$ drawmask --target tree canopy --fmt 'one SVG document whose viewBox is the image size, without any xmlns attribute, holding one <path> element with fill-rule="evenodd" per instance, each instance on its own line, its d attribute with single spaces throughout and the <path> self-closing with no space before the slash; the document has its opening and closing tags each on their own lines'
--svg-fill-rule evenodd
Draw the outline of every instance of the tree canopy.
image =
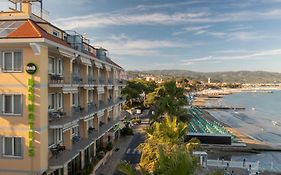
<svg viewBox="0 0 281 175">
<path fill-rule="evenodd" d="M 160 116 L 164 114 L 167 114 L 171 116 L 175 116 L 184 121 L 184 118 L 188 118 L 187 110 L 183 108 L 185 107 L 184 106 L 188 104 L 187 98 L 185 94 L 185 90 L 183 88 L 177 87 L 175 81 L 169 81 L 171 82 L 167 82 L 162 85 L 158 87 L 152 92 L 148 94 L 146 99 L 144 103 L 147 106 L 155 106 L 155 114 L 154 119 L 156 119 Z"/>
</svg>

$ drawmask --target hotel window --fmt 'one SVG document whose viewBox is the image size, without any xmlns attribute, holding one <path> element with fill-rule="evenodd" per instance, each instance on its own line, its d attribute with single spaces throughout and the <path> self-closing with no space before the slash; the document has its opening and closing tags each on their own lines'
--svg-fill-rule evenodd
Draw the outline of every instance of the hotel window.
<svg viewBox="0 0 281 175">
<path fill-rule="evenodd" d="M 22 111 L 22 95 L 3 95 L 3 113 L 9 115 L 20 115 Z"/>
<path fill-rule="evenodd" d="M 49 94 L 48 97 L 48 108 L 51 109 L 55 109 L 55 94 Z"/>
<path fill-rule="evenodd" d="M 59 59 L 57 61 L 57 73 L 58 75 L 62 75 L 63 73 L 62 61 L 63 60 Z"/>
<path fill-rule="evenodd" d="M 89 77 L 93 77 L 93 70 L 91 66 L 88 66 L 88 75 Z"/>
<path fill-rule="evenodd" d="M 49 129 L 48 134 L 48 145 L 49 147 L 54 145 L 55 144 L 54 137 L 54 129 Z"/>
<path fill-rule="evenodd" d="M 55 59 L 51 57 L 49 59 L 48 68 L 48 72 L 51 74 L 55 74 Z"/>
<path fill-rule="evenodd" d="M 57 37 L 59 37 L 59 33 L 60 34 L 58 31 L 54 30 L 53 30 L 53 35 Z"/>
<path fill-rule="evenodd" d="M 73 63 L 73 73 L 78 74 L 79 74 L 79 68 L 77 64 L 78 63 Z"/>
<path fill-rule="evenodd" d="M 92 128 L 94 127 L 93 122 L 93 120 L 89 120 L 88 122 L 88 126 Z"/>
<path fill-rule="evenodd" d="M 78 93 L 73 93 L 72 96 L 72 105 L 74 106 L 78 106 Z"/>
<path fill-rule="evenodd" d="M 60 143 L 62 140 L 62 136 L 63 132 L 61 128 L 60 129 L 56 129 L 56 143 Z"/>
<path fill-rule="evenodd" d="M 3 155 L 9 157 L 21 157 L 23 156 L 22 151 L 22 138 L 20 137 L 4 137 L 3 140 Z"/>
<path fill-rule="evenodd" d="M 3 71 L 6 72 L 21 72 L 22 70 L 22 53 L 20 52 L 3 52 Z"/>
<path fill-rule="evenodd" d="M 77 126 L 78 127 L 73 127 L 72 130 L 72 136 L 78 136 L 79 131 L 79 127 Z"/>
<path fill-rule="evenodd" d="M 57 108 L 60 109 L 62 108 L 63 99 L 62 96 L 63 98 L 62 94 L 63 93 L 58 93 L 57 96 Z"/>
<path fill-rule="evenodd" d="M 93 90 L 88 90 L 88 103 L 94 102 L 93 101 Z"/>
</svg>

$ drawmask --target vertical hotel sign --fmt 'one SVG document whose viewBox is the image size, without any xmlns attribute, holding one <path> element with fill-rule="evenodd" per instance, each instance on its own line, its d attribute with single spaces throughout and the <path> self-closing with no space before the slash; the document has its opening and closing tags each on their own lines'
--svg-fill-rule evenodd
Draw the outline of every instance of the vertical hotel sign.
<svg viewBox="0 0 281 175">
<path fill-rule="evenodd" d="M 34 96 L 34 79 L 33 75 L 37 72 L 37 66 L 33 63 L 28 63 L 25 68 L 26 74 L 27 72 L 30 76 L 28 79 L 28 119 L 29 129 L 28 138 L 29 136 L 28 143 L 28 154 L 30 157 L 34 157 L 35 153 L 34 144 L 34 129 L 35 115 Z"/>
</svg>

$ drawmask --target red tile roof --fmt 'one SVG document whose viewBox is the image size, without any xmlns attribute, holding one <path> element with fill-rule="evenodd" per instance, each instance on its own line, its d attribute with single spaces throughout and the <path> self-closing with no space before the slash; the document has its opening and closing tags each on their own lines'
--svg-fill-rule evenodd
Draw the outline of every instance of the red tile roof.
<svg viewBox="0 0 281 175">
<path fill-rule="evenodd" d="M 33 21 L 32 20 L 28 20 L 19 27 L 8 35 L 7 38 L 45 38 L 52 41 L 63 45 L 67 47 L 71 47 L 69 44 L 61 39 L 54 36 L 50 34 L 43 29 Z"/>
<path fill-rule="evenodd" d="M 30 20 L 28 20 L 25 22 L 15 30 L 8 35 L 7 38 L 40 38 L 41 36 L 41 35 L 37 29 L 36 31 L 36 29 Z"/>
<path fill-rule="evenodd" d="M 6 38 L 45 38 L 49 40 L 67 47 L 71 48 L 71 45 L 69 44 L 65 41 L 59 38 L 58 38 L 47 32 L 35 22 L 29 19 L 28 19 L 20 26 L 15 30 L 8 34 Z M 106 57 L 106 62 L 107 62 L 122 69 L 122 67 L 117 64 L 110 59 L 111 58 Z M 89 55 L 94 57 L 97 55 L 90 53 L 89 54 Z"/>
</svg>

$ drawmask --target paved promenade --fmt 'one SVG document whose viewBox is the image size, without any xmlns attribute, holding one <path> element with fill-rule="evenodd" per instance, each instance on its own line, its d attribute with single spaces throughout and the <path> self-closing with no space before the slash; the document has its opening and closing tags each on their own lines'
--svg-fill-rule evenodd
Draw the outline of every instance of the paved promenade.
<svg viewBox="0 0 281 175">
<path fill-rule="evenodd" d="M 128 146 L 131 141 L 133 137 L 134 136 L 121 136 L 116 145 L 116 142 L 115 144 L 115 148 L 119 148 L 119 150 L 117 151 L 114 150 L 112 155 L 108 161 L 104 166 L 102 166 L 97 170 L 96 175 L 110 175 L 114 174 L 114 172 L 118 164 L 119 164 L 122 157 L 126 151 Z"/>
</svg>

